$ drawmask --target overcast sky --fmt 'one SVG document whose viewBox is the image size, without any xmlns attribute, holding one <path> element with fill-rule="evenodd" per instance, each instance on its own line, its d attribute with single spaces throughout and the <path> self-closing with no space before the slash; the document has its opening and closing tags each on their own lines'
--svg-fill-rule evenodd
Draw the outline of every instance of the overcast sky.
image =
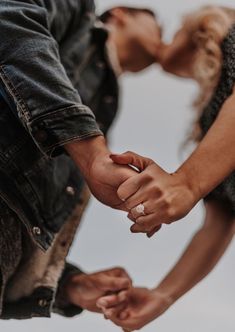
<svg viewBox="0 0 235 332">
<path fill-rule="evenodd" d="M 122 94 L 121 113 L 113 129 L 111 140 L 113 150 L 119 152 L 127 150 L 132 150 L 155 159 L 160 165 L 168 170 L 173 170 L 181 163 L 179 149 L 192 119 L 191 102 L 196 94 L 196 87 L 192 83 L 173 78 L 162 72 L 155 66 L 138 76 L 130 75 L 122 79 Z M 95 271 L 117 265 L 125 267 L 130 273 L 137 285 L 152 287 L 157 284 L 179 256 L 187 242 L 203 220 L 203 211 L 201 206 L 196 207 L 187 218 L 177 225 L 165 228 L 151 240 L 146 239 L 143 235 L 132 235 L 129 231 L 129 222 L 123 214 L 107 208 L 93 200 L 87 213 L 70 255 L 71 260 L 77 263 L 86 271 Z M 232 245 L 218 266 L 210 276 L 180 301 L 162 317 L 145 328 L 144 332 L 168 332 L 172 331 L 207 332 L 235 332 L 235 291 L 234 287 L 235 273 L 235 245 Z M 79 317 L 71 320 L 55 316 L 51 319 L 37 319 L 19 322 L 15 321 L 0 323 L 0 331 L 9 332 L 42 332 L 65 332 L 117 332 L 119 329 L 98 315 L 86 313 Z M 125 1 L 97 0 L 97 6 L 99 11 L 120 3 L 125 4 L 147 6 L 154 8 L 159 14 L 160 19 L 164 23 L 166 39 L 169 39 L 178 25 L 183 14 L 201 5 L 209 4 L 221 4 L 235 7 L 234 0 L 212 1 L 196 0 L 148 0 Z"/>
</svg>

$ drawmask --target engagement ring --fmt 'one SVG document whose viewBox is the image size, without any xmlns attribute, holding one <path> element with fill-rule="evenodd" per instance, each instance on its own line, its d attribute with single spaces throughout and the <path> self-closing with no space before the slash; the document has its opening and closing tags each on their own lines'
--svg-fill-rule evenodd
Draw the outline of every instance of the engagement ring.
<svg viewBox="0 0 235 332">
<path fill-rule="evenodd" d="M 145 206 L 142 204 L 140 204 L 135 208 L 136 212 L 137 213 L 141 215 L 145 215 Z"/>
</svg>

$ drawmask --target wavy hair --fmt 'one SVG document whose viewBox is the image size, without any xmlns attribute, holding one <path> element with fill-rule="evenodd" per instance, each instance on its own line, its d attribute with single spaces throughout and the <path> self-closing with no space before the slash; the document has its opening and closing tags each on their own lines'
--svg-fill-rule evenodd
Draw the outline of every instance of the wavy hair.
<svg viewBox="0 0 235 332">
<path fill-rule="evenodd" d="M 199 118 L 204 108 L 211 98 L 220 78 L 223 62 L 223 56 L 221 46 L 224 39 L 235 22 L 235 9 L 225 8 L 227 7 L 211 6 L 207 6 L 185 17 L 183 27 L 188 32 L 191 37 L 196 50 L 193 71 L 193 75 L 196 81 L 198 82 L 200 90 L 198 98 L 194 101 L 194 107 L 197 112 L 197 118 L 191 134 L 189 138 L 198 141 L 201 139 L 201 132 L 199 126 Z"/>
</svg>

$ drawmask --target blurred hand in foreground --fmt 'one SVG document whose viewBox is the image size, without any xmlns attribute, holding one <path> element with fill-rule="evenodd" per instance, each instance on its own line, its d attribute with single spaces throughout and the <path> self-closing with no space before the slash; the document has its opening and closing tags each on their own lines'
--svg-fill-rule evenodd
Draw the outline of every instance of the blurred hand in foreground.
<svg viewBox="0 0 235 332">
<path fill-rule="evenodd" d="M 80 274 L 71 276 L 68 280 L 65 286 L 65 293 L 67 302 L 93 312 L 101 312 L 100 308 L 96 304 L 99 298 L 108 294 L 113 293 L 120 292 L 129 289 L 132 285 L 132 280 L 124 269 L 120 268 L 114 268 L 112 269 L 88 275 L 86 274 Z"/>
<path fill-rule="evenodd" d="M 117 294 L 111 295 L 101 298 L 97 301 L 97 306 L 99 306 L 102 310 L 106 319 L 110 319 L 115 325 L 122 327 L 126 331 L 133 331 L 138 330 L 142 328 L 161 315 L 170 307 L 172 303 L 170 299 L 160 292 L 156 290 L 151 290 L 144 288 L 132 288 L 128 290 Z"/>
</svg>

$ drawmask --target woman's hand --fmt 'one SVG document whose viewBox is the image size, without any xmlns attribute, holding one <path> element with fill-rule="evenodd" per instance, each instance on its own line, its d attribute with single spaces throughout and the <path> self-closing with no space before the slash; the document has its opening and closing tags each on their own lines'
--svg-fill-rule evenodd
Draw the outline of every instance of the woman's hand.
<svg viewBox="0 0 235 332">
<path fill-rule="evenodd" d="M 200 195 L 192 188 L 183 175 L 178 173 L 170 174 L 166 172 L 150 159 L 142 157 L 131 152 L 129 152 L 122 155 L 111 155 L 111 158 L 115 163 L 123 165 L 131 165 L 137 167 L 141 173 L 130 178 L 119 187 L 118 191 L 118 195 L 125 203 L 126 207 L 129 211 L 128 217 L 135 223 L 131 228 L 132 233 L 146 233 L 151 237 L 161 226 L 161 224 L 169 224 L 185 217 L 200 199 Z M 144 211 L 140 212 L 136 208 L 140 203 Z"/>
<path fill-rule="evenodd" d="M 151 290 L 144 288 L 132 288 L 126 292 L 122 292 L 122 298 L 119 299 L 119 294 L 107 296 L 102 298 L 97 301 L 97 306 L 101 307 L 106 318 L 112 320 L 115 324 L 121 327 L 126 331 L 131 331 L 138 330 L 142 328 L 161 315 L 169 308 L 172 303 L 171 300 L 161 293 L 156 290 Z"/>
<path fill-rule="evenodd" d="M 120 268 L 114 268 L 109 270 L 96 273 L 88 275 L 84 274 L 73 275 L 67 282 L 65 286 L 66 301 L 87 310 L 94 312 L 100 312 L 101 310 L 97 307 L 96 303 L 99 298 L 106 295 L 110 293 L 120 292 L 129 289 L 132 285 L 132 280 L 124 269 Z"/>
</svg>

